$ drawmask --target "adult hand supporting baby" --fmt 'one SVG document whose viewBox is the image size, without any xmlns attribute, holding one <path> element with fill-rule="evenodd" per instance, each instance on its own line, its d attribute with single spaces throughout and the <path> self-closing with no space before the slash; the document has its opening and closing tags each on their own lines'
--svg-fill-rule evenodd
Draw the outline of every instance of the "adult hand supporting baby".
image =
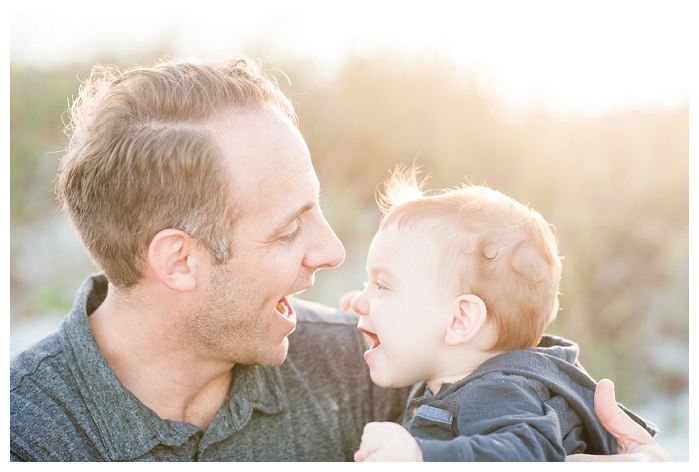
<svg viewBox="0 0 699 472">
<path fill-rule="evenodd" d="M 646 430 L 636 423 L 618 407 L 616 402 L 613 382 L 607 379 L 603 379 L 599 382 L 595 392 L 594 402 L 596 413 L 601 423 L 617 441 L 617 454 L 609 456 L 581 454 L 567 456 L 566 461 L 590 462 L 633 461 L 673 461 Z"/>
<path fill-rule="evenodd" d="M 375 422 L 365 425 L 359 449 L 354 455 L 355 462 L 405 462 L 410 461 L 423 462 L 422 450 L 417 442 L 406 429 L 396 423 L 386 422 Z"/>
</svg>

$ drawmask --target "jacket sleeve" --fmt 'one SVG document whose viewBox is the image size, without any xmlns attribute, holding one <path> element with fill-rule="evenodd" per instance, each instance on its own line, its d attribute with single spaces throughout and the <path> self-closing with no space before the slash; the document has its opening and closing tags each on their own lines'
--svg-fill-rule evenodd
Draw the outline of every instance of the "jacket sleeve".
<svg viewBox="0 0 699 472">
<path fill-rule="evenodd" d="M 455 394 L 455 417 L 451 424 L 458 436 L 451 440 L 418 439 L 425 461 L 564 461 L 566 455 L 563 447 L 560 421 L 555 409 L 545 402 L 548 398 L 548 389 L 538 382 L 518 376 L 493 373 L 470 383 Z"/>
</svg>

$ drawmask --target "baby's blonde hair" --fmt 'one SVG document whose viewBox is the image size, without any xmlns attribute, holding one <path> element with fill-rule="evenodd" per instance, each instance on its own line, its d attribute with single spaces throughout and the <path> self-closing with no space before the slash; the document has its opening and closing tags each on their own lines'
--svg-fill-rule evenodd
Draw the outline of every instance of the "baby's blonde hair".
<svg viewBox="0 0 699 472">
<path fill-rule="evenodd" d="M 394 223 L 397 227 L 422 231 L 432 237 L 440 255 L 436 272 L 452 297 L 468 293 L 478 295 L 485 303 L 488 313 L 488 322 L 495 324 L 499 336 L 490 350 L 501 351 L 521 349 L 537 345 L 545 328 L 553 321 L 559 309 L 558 295 L 562 266 L 553 229 L 540 214 L 497 191 L 481 186 L 468 185 L 429 196 L 421 192 L 424 181 L 419 179 L 419 170 L 399 167 L 386 179 L 384 192 L 379 192 L 378 203 L 384 215 L 380 224 L 380 230 Z"/>
</svg>

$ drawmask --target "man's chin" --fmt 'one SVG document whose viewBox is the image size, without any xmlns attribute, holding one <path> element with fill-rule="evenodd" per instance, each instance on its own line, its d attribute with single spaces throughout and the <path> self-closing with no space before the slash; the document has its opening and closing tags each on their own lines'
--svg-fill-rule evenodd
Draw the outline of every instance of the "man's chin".
<svg viewBox="0 0 699 472">
<path fill-rule="evenodd" d="M 253 364 L 258 365 L 264 367 L 275 367 L 281 365 L 285 360 L 288 354 L 288 350 L 289 344 L 288 338 L 284 338 L 281 344 L 261 355 L 259 360 Z"/>
<path fill-rule="evenodd" d="M 276 358 L 273 363 L 270 367 L 274 367 L 282 364 L 285 360 L 288 354 L 289 343 L 288 338 L 284 338 L 282 345 L 278 351 Z"/>
</svg>

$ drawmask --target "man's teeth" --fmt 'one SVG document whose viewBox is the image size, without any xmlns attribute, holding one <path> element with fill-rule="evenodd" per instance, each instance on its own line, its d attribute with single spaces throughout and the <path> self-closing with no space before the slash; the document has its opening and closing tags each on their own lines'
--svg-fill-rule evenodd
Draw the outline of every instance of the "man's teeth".
<svg viewBox="0 0 699 472">
<path fill-rule="evenodd" d="M 287 305 L 281 302 L 279 302 L 276 307 L 276 310 L 281 314 L 286 317 L 287 317 L 289 313 Z"/>
</svg>

